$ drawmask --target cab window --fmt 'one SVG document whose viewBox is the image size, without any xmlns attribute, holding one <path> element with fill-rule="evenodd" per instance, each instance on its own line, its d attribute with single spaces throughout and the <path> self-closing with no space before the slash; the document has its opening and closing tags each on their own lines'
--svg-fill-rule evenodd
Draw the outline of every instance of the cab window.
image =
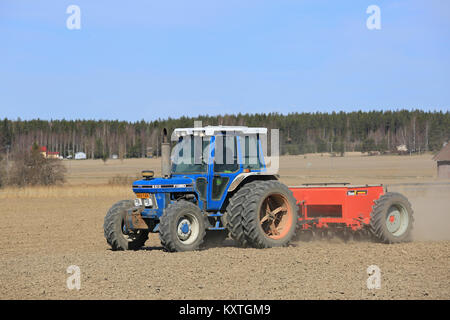
<svg viewBox="0 0 450 320">
<path fill-rule="evenodd" d="M 263 166 L 261 159 L 261 153 L 259 139 L 259 135 L 248 135 L 243 137 L 243 142 L 241 145 L 243 164 L 243 169 L 257 170 L 261 169 Z"/>
<path fill-rule="evenodd" d="M 234 136 L 228 136 L 222 135 L 216 137 L 215 141 L 215 151 L 214 172 L 221 173 L 233 173 L 239 169 L 238 157 L 236 137 Z"/>
</svg>

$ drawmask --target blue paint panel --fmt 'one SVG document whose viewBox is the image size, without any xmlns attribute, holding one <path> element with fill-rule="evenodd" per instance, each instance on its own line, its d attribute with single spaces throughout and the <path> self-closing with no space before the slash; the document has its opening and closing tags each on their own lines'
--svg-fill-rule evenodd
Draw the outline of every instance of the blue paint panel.
<svg viewBox="0 0 450 320">
<path fill-rule="evenodd" d="M 215 226 L 213 227 L 208 228 L 208 230 L 225 230 L 225 228 L 220 226 L 220 222 L 221 221 L 217 220 Z"/>
<path fill-rule="evenodd" d="M 192 176 L 187 177 L 181 176 L 182 177 L 173 175 L 171 178 L 153 178 L 148 180 L 144 180 L 146 179 L 136 181 L 133 183 L 133 187 L 140 185 L 147 186 L 158 186 L 177 184 L 192 184 L 193 182 Z"/>
<path fill-rule="evenodd" d="M 188 234 L 190 229 L 188 224 L 187 223 L 183 223 L 183 225 L 181 227 L 181 232 L 185 234 Z"/>
</svg>

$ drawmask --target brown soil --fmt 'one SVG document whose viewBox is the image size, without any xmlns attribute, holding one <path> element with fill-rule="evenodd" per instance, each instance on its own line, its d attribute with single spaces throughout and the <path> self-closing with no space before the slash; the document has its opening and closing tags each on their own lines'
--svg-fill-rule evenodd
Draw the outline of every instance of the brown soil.
<svg viewBox="0 0 450 320">
<path fill-rule="evenodd" d="M 44 197 L 42 190 L 27 197 L 0 196 L 0 299 L 257 299 L 450 299 L 450 249 L 449 186 L 439 186 L 391 186 L 390 190 L 403 192 L 412 202 L 416 219 L 413 242 L 395 245 L 387 245 L 366 241 L 345 243 L 337 239 L 307 242 L 297 241 L 288 247 L 263 250 L 235 248 L 232 240 L 227 240 L 224 247 L 208 249 L 196 252 L 168 253 L 162 252 L 157 235 L 151 235 L 144 249 L 134 252 L 111 252 L 104 238 L 102 226 L 105 213 L 113 203 L 123 198 L 127 191 L 114 192 L 108 196 L 108 187 L 102 192 L 71 194 L 63 191 L 60 196 L 55 188 Z M 81 290 L 68 290 L 66 284 L 66 268 L 75 264 L 81 268 Z M 377 265 L 381 270 L 381 289 L 366 289 L 367 269 L 369 265 Z M 347 169 L 355 177 L 360 174 L 373 182 L 381 169 L 370 176 L 370 172 L 352 171 L 351 166 Z M 302 173 L 286 168 L 295 178 L 295 182 L 302 181 Z M 410 167 L 401 172 L 401 166 L 396 164 L 397 176 L 408 176 Z M 338 180 L 345 170 L 340 168 L 334 176 L 330 175 L 328 180 Z M 428 175 L 429 169 L 416 175 Z M 317 174 L 321 181 L 328 179 Z M 423 181 L 412 177 L 409 181 Z M 81 180 L 82 173 L 75 174 Z M 300 163 L 306 159 L 298 157 Z M 309 180 L 315 180 L 313 173 Z M 99 162 L 99 168 L 105 165 Z"/>
<path fill-rule="evenodd" d="M 241 299 L 309 299 L 409 298 L 414 299 L 431 298 L 450 299 L 450 241 L 419 241 L 398 245 L 388 245 L 366 242 L 343 243 L 336 239 L 330 241 L 296 242 L 291 247 L 263 250 L 235 248 L 229 239 L 222 248 L 211 248 L 203 251 L 171 254 L 161 250 L 157 235 L 152 235 L 143 250 L 135 252 L 111 252 L 103 237 L 102 225 L 104 213 L 117 198 L 65 198 L 63 210 L 60 202 L 47 199 L 34 199 L 28 202 L 18 202 L 10 199 L 3 200 L 0 250 L 2 254 L 0 258 L 1 299 L 35 299 L 79 299 L 93 298 L 106 299 L 173 299 Z M 372 264 L 379 265 L 382 273 L 382 289 L 369 291 L 366 286 L 366 268 Z M 66 268 L 71 265 L 78 265 L 81 270 L 81 290 L 68 290 L 66 286 Z"/>
</svg>

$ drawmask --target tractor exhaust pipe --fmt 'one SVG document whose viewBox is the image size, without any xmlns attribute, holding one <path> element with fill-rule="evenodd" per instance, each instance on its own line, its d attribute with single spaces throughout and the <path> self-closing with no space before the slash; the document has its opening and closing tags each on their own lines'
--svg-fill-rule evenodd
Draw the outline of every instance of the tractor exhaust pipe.
<svg viewBox="0 0 450 320">
<path fill-rule="evenodd" d="M 165 127 L 162 132 L 161 154 L 161 173 L 163 177 L 167 177 L 170 176 L 171 172 L 170 159 L 170 143 L 168 140 L 167 130 Z"/>
</svg>

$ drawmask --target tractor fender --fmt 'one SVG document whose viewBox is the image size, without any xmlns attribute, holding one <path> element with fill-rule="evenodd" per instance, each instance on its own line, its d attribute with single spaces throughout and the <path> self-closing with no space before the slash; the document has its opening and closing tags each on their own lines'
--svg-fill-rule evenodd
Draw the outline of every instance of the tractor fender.
<svg viewBox="0 0 450 320">
<path fill-rule="evenodd" d="M 270 180 L 278 180 L 279 176 L 278 174 L 270 174 L 263 172 L 249 172 L 245 173 L 241 173 L 236 176 L 231 183 L 228 189 L 228 193 L 233 191 L 245 180 L 249 177 L 252 176 L 260 176 Z"/>
</svg>

